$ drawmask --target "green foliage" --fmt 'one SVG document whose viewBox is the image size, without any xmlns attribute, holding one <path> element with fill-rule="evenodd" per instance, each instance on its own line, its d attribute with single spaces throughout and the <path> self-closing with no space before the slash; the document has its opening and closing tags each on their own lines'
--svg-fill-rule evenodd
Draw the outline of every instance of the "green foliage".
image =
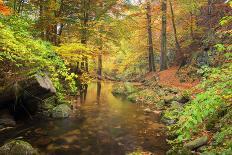
<svg viewBox="0 0 232 155">
<path fill-rule="evenodd" d="M 183 110 L 178 112 L 176 111 L 167 113 L 168 117 L 174 118 L 178 120 L 176 124 L 172 125 L 170 128 L 171 134 L 178 135 L 176 139 L 169 143 L 176 144 L 180 144 L 191 139 L 195 134 L 203 131 L 207 130 L 206 125 L 207 120 L 211 119 L 217 114 L 219 115 L 220 111 L 225 107 L 231 107 L 232 89 L 231 91 L 232 85 L 232 81 L 231 77 L 232 73 L 232 63 L 228 61 L 221 66 L 213 68 L 206 67 L 202 67 L 200 71 L 204 76 L 204 79 L 198 87 L 201 91 L 201 93 L 197 94 L 193 100 L 188 104 L 184 106 Z M 214 138 L 215 140 L 215 145 L 218 145 L 225 140 L 225 137 L 229 135 L 231 136 L 231 128 L 225 125 L 219 127 L 220 132 L 216 134 Z M 224 148 L 231 147 L 231 143 L 225 144 Z M 224 60 L 228 60 L 232 57 L 227 57 L 224 55 Z M 220 150 L 214 150 L 217 152 L 222 152 L 226 149 L 222 149 Z"/>
<path fill-rule="evenodd" d="M 30 25 L 28 21 L 15 16 L 8 17 L 1 17 L 0 20 L 0 61 L 9 61 L 17 67 L 26 71 L 22 74 L 30 75 L 34 75 L 36 73 L 48 72 L 58 92 L 63 92 L 63 87 L 61 84 L 61 79 L 65 79 L 71 90 L 74 91 L 76 90 L 74 78 L 76 76 L 73 74 L 69 74 L 69 69 L 65 65 L 63 60 L 52 50 L 52 46 L 50 44 L 39 39 L 33 38 L 32 33 L 28 30 Z"/>
<path fill-rule="evenodd" d="M 208 77 L 210 72 L 210 68 L 208 66 L 204 65 L 205 66 L 201 66 L 201 68 L 197 70 L 197 73 L 202 76 L 207 77 Z"/>
<path fill-rule="evenodd" d="M 121 84 L 114 84 L 113 87 L 112 93 L 115 95 L 122 95 L 127 96 L 134 93 L 138 91 L 138 90 L 133 84 L 129 83 L 123 83 L 125 84 L 119 83 Z"/>
<path fill-rule="evenodd" d="M 221 24 L 223 26 L 228 24 L 232 22 L 232 16 L 225 16 L 227 17 L 223 17 L 220 22 L 220 26 Z"/>
</svg>

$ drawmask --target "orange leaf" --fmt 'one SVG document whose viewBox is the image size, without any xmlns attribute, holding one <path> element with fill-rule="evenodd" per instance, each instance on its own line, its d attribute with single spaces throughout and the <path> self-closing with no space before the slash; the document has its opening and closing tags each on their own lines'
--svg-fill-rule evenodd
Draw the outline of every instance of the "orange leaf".
<svg viewBox="0 0 232 155">
<path fill-rule="evenodd" d="M 6 16 L 11 14 L 11 11 L 9 7 L 8 9 L 8 7 L 4 5 L 2 0 L 0 0 L 0 14 L 2 14 Z"/>
</svg>

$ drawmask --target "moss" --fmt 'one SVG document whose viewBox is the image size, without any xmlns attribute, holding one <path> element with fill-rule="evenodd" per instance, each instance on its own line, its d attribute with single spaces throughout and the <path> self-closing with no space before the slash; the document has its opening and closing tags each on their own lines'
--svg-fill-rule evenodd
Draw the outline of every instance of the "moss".
<svg viewBox="0 0 232 155">
<path fill-rule="evenodd" d="M 52 117 L 55 118 L 65 118 L 69 117 L 71 110 L 66 104 L 62 104 L 60 105 L 59 105 L 54 108 L 53 107 L 52 113 Z"/>
<path fill-rule="evenodd" d="M 133 84 L 126 82 L 128 83 L 121 84 L 123 83 L 118 83 L 113 85 L 113 89 L 112 91 L 113 95 L 119 95 L 128 96 L 133 93 L 137 92 L 138 90 Z"/>
<path fill-rule="evenodd" d="M 12 140 L 11 142 L 7 143 L 1 147 L 0 146 L 0 150 L 1 154 L 6 154 L 6 155 L 8 154 L 17 155 L 15 154 L 20 155 L 38 155 L 38 154 L 37 150 L 32 147 L 29 143 L 21 140 Z"/>
</svg>

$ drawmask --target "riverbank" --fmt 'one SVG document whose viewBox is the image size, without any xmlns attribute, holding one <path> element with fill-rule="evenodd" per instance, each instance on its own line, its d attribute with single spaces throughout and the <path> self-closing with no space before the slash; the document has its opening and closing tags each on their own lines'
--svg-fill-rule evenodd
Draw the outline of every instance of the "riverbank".
<svg viewBox="0 0 232 155">
<path fill-rule="evenodd" d="M 143 110 L 149 113 L 161 113 L 161 121 L 166 124 L 168 131 L 167 133 L 168 137 L 167 141 L 171 145 L 171 149 L 166 153 L 171 155 L 184 154 L 221 154 L 230 155 L 232 152 L 231 141 L 232 137 L 231 120 L 231 81 L 230 77 L 231 73 L 231 62 L 219 68 L 208 68 L 207 72 L 202 76 L 203 80 L 201 82 L 197 81 L 189 83 L 185 81 L 181 86 L 181 82 L 177 82 L 168 76 L 163 76 L 164 72 L 159 76 L 161 74 L 154 74 L 150 75 L 138 85 L 139 84 L 128 83 L 115 85 L 113 92 L 114 95 L 124 95 L 129 100 L 138 104 L 143 104 L 147 107 Z M 177 75 L 169 74 L 173 77 Z"/>
</svg>

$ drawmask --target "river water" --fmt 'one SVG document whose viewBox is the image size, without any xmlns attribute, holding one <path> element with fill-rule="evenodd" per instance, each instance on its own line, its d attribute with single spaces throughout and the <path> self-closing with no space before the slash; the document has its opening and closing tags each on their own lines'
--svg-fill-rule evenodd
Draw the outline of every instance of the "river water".
<svg viewBox="0 0 232 155">
<path fill-rule="evenodd" d="M 19 124 L 14 130 L 4 134 L 0 135 L 1 144 L 10 139 L 16 138 L 25 140 L 31 143 L 32 145 L 40 150 L 40 154 L 57 155 L 117 155 L 124 155 L 137 150 L 141 150 L 147 152 L 151 152 L 156 155 L 164 155 L 168 148 L 165 140 L 164 127 L 163 125 L 159 123 L 159 116 L 155 114 L 146 114 L 143 110 L 142 105 L 134 104 L 120 97 L 116 97 L 111 94 L 112 87 L 112 83 L 105 83 L 94 83 L 88 86 L 88 90 L 86 96 L 81 100 L 79 99 L 73 103 L 73 113 L 71 117 L 67 119 L 49 120 L 43 120 L 35 119 Z"/>
</svg>

